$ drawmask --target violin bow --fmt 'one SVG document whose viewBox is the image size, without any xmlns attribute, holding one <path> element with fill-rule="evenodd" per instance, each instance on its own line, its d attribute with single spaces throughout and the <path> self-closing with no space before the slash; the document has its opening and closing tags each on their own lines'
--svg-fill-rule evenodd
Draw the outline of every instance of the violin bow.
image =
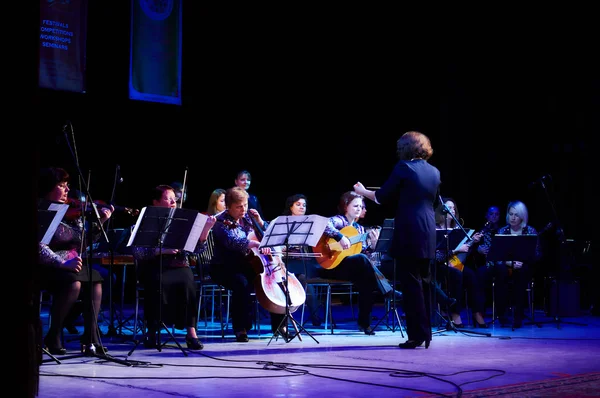
<svg viewBox="0 0 600 398">
<path fill-rule="evenodd" d="M 188 171 L 188 167 L 186 166 L 184 173 L 183 181 L 182 186 L 181 197 L 179 205 L 179 208 L 182 208 L 185 196 L 186 184 L 187 175 Z"/>
</svg>

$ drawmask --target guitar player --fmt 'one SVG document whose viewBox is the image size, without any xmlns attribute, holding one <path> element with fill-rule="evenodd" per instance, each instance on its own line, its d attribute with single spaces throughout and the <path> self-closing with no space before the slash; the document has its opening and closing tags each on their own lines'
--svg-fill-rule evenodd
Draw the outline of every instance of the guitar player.
<svg viewBox="0 0 600 398">
<path fill-rule="evenodd" d="M 473 314 L 474 327 L 487 328 L 488 326 L 483 317 L 485 310 L 485 286 L 480 274 L 472 267 L 466 266 L 471 249 L 472 244 L 481 240 L 482 232 L 473 233 L 472 239 L 458 248 L 447 253 L 443 246 L 436 250 L 436 263 L 438 271 L 438 281 L 445 280 L 449 297 L 456 298 L 456 302 L 450 309 L 451 319 L 457 328 L 470 326 L 463 324 L 460 314 L 464 307 L 464 290 L 466 289 L 470 307 L 472 308 Z M 458 207 L 455 200 L 451 198 L 443 198 L 444 206 L 440 203 L 436 208 L 436 228 L 443 230 L 452 230 L 458 227 L 455 220 L 459 219 Z"/>
<path fill-rule="evenodd" d="M 338 206 L 338 214 L 330 218 L 321 240 L 314 250 L 324 255 L 318 260 L 322 268 L 319 276 L 329 279 L 350 280 L 358 292 L 358 329 L 368 335 L 374 335 L 375 333 L 370 324 L 372 318 L 371 314 L 374 301 L 374 292 L 379 290 L 383 294 L 390 294 L 393 290 L 388 281 L 383 277 L 377 275 L 378 270 L 374 267 L 366 254 L 369 250 L 373 250 L 376 244 L 376 240 L 372 240 L 370 246 L 366 245 L 366 234 L 364 227 L 357 222 L 360 216 L 363 206 L 363 197 L 352 190 L 341 195 Z"/>
</svg>

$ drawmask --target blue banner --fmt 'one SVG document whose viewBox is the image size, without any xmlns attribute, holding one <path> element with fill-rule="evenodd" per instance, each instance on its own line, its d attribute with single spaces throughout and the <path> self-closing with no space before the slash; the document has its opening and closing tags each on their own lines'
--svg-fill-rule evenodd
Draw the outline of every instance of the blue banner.
<svg viewBox="0 0 600 398">
<path fill-rule="evenodd" d="M 131 0 L 132 9 L 131 16 L 131 34 L 129 96 L 130 99 L 181 105 L 181 76 L 182 54 L 182 0 Z"/>
<path fill-rule="evenodd" d="M 82 93 L 86 91 L 86 45 L 87 23 L 87 0 L 40 0 L 39 53 L 38 83 L 41 88 L 78 92 Z"/>
</svg>

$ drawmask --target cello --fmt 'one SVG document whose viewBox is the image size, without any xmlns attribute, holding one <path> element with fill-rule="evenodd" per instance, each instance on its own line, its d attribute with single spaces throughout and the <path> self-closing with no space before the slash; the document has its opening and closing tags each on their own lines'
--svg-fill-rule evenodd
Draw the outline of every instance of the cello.
<svg viewBox="0 0 600 398">
<path fill-rule="evenodd" d="M 289 312 L 293 313 L 306 301 L 306 294 L 303 286 L 294 274 L 288 273 L 280 254 L 274 255 L 271 254 L 267 255 L 261 253 L 260 249 L 256 248 L 252 248 L 253 255 L 250 260 L 257 275 L 254 281 L 256 296 L 258 301 L 262 307 L 272 313 L 281 314 L 286 314 L 286 309 L 289 303 Z M 263 230 L 258 224 L 252 215 L 248 214 L 251 220 L 254 228 L 248 235 L 249 240 L 261 241 L 264 234 Z"/>
</svg>

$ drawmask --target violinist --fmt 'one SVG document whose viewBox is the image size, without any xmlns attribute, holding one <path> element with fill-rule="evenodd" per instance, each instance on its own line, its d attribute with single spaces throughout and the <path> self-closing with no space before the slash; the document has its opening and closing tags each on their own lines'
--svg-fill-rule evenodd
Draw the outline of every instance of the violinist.
<svg viewBox="0 0 600 398">
<path fill-rule="evenodd" d="M 209 232 L 215 222 L 215 218 L 211 216 L 207 221 L 197 243 L 194 253 L 170 248 L 133 246 L 132 253 L 137 262 L 138 276 L 145 289 L 144 312 L 148 330 L 144 344 L 145 348 L 156 348 L 161 326 L 160 321 L 167 325 L 172 325 L 177 329 L 186 329 L 186 344 L 189 350 L 201 350 L 203 346 L 196 333 L 197 319 L 197 291 L 193 272 L 190 266 L 191 257 L 204 251 L 207 247 L 206 240 Z M 174 189 L 168 185 L 159 185 L 153 189 L 152 198 L 152 206 L 177 208 L 177 201 Z M 163 296 L 158 296 L 161 291 Z M 161 318 L 159 319 L 159 309 Z"/>
<path fill-rule="evenodd" d="M 253 223 L 248 213 L 251 212 L 256 219 L 259 226 L 263 227 L 265 223 L 256 209 L 248 210 L 248 194 L 245 189 L 237 186 L 226 190 L 225 199 L 226 210 L 217 216 L 213 230 L 214 244 L 214 254 L 210 268 L 211 278 L 231 291 L 231 301 L 230 305 L 233 328 L 237 342 L 249 342 L 248 332 L 252 327 L 252 305 L 251 294 L 254 290 L 254 280 L 257 275 L 250 262 L 250 257 L 253 249 L 258 249 L 260 242 L 250 238 L 254 231 Z M 271 254 L 270 248 L 261 248 L 261 253 L 267 255 Z"/>
<path fill-rule="evenodd" d="M 107 351 L 101 344 L 97 322 L 102 296 L 102 277 L 96 270 L 90 269 L 82 260 L 81 254 L 84 239 L 96 241 L 100 238 L 100 228 L 94 219 L 88 218 L 85 223 L 90 223 L 89 227 L 84 226 L 83 217 L 64 217 L 49 244 L 39 243 L 39 275 L 40 287 L 48 290 L 53 295 L 50 327 L 44 339 L 44 345 L 51 354 L 62 355 L 66 353 L 66 349 L 62 346 L 61 335 L 65 318 L 80 295 L 83 294 L 85 304 L 84 309 L 84 332 L 81 338 L 81 351 L 91 355 L 94 351 L 93 343 L 96 352 L 105 353 Z M 38 179 L 38 198 L 57 203 L 67 203 L 70 176 L 65 169 L 55 168 L 41 168 Z M 99 223 L 104 223 L 111 217 L 113 208 L 106 207 L 99 210 Z M 91 237 L 84 237 L 84 231 L 90 231 Z M 86 302 L 86 297 L 91 297 L 92 303 Z"/>
</svg>

